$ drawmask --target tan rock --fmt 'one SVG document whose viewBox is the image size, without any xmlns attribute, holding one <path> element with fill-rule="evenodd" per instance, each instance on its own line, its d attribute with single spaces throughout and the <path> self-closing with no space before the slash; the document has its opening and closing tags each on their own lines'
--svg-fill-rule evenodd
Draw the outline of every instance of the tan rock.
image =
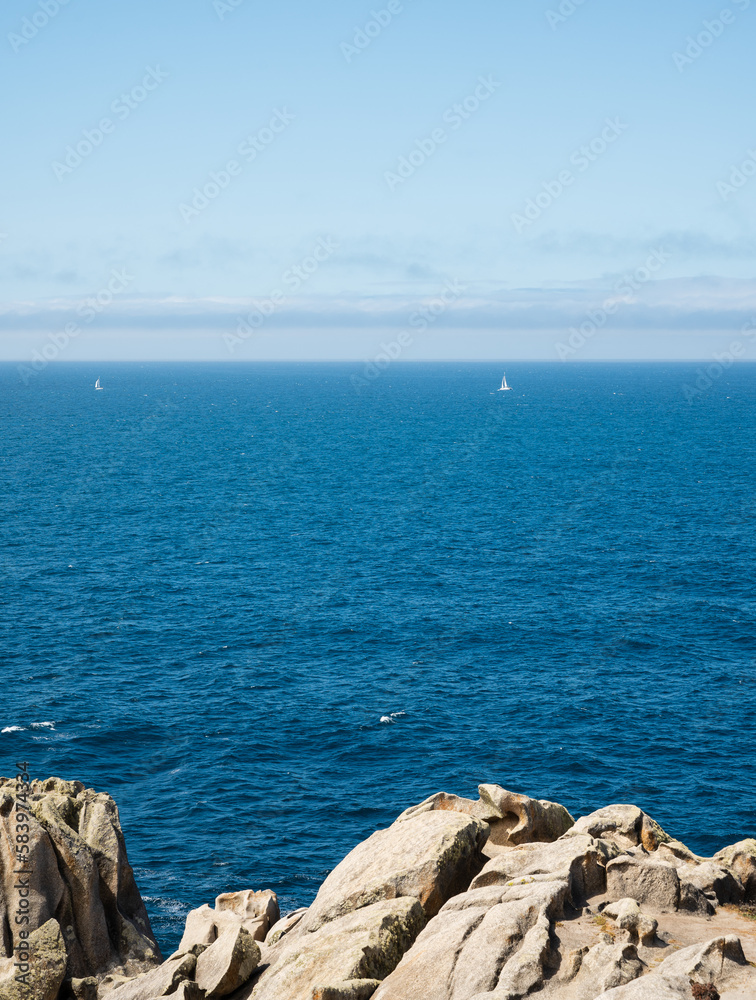
<svg viewBox="0 0 756 1000">
<path fill-rule="evenodd" d="M 666 861 L 673 864 L 677 867 L 680 864 L 696 864 L 708 860 L 694 854 L 689 848 L 681 842 L 670 838 L 670 840 L 660 844 L 655 853 L 655 860 Z"/>
<path fill-rule="evenodd" d="M 608 905 L 603 909 L 602 913 L 612 919 L 618 928 L 629 932 L 633 939 L 649 946 L 653 943 L 658 927 L 657 921 L 651 917 L 643 913 L 637 901 L 631 898 L 625 898 Z"/>
<path fill-rule="evenodd" d="M 400 815 L 397 822 L 413 817 L 419 813 L 437 810 L 461 812 L 486 822 L 490 828 L 489 844 L 498 846 L 515 845 L 533 841 L 548 842 L 556 840 L 574 824 L 573 818 L 563 806 L 546 800 L 538 800 L 504 789 L 497 785 L 485 784 L 479 786 L 480 799 L 476 801 L 441 792 L 410 808 Z"/>
<path fill-rule="evenodd" d="M 406 896 L 418 899 L 429 916 L 435 914 L 449 897 L 465 889 L 482 864 L 481 849 L 486 840 L 487 829 L 481 821 L 454 811 L 430 811 L 408 817 L 373 835 L 356 847 L 329 875 L 294 933 L 310 932 L 352 911 L 384 899 Z"/>
<path fill-rule="evenodd" d="M 269 890 L 249 890 L 224 893 L 215 898 L 215 908 L 219 911 L 231 911 L 246 919 L 262 917 L 267 917 L 272 925 L 280 919 L 280 912 L 276 894 Z"/>
<path fill-rule="evenodd" d="M 595 1000 L 680 1000 L 684 998 L 688 1000 L 692 997 L 689 986 L 686 992 L 675 988 L 658 975 L 649 974 L 627 985 L 612 989 L 601 993 Z"/>
<path fill-rule="evenodd" d="M 672 839 L 653 819 L 635 805 L 619 804 L 605 807 L 577 820 L 571 830 L 572 834 L 587 834 L 595 838 L 614 841 L 621 847 L 643 846 L 647 851 L 653 851 L 660 845 Z"/>
<path fill-rule="evenodd" d="M 740 903 L 744 897 L 744 887 L 738 878 L 730 871 L 711 861 L 704 860 L 700 862 L 678 863 L 677 870 L 681 883 L 686 883 L 693 886 L 706 896 L 721 904 Z"/>
<path fill-rule="evenodd" d="M 235 933 L 243 924 L 242 918 L 237 914 L 231 911 L 219 911 L 206 904 L 190 912 L 187 916 L 183 935 L 175 955 L 187 954 L 191 952 L 197 954 L 214 943 L 223 933 Z M 253 920 L 249 922 L 254 928 L 257 922 Z"/>
<path fill-rule="evenodd" d="M 575 996 L 594 997 L 603 992 L 630 983 L 643 974 L 644 966 L 638 955 L 635 944 L 622 942 L 616 943 L 610 940 L 600 940 L 584 955 L 579 972 L 574 981 L 573 990 Z"/>
<path fill-rule="evenodd" d="M 370 979 L 344 981 L 333 986 L 315 987 L 312 993 L 312 1000 L 369 1000 L 380 984 L 380 980 Z"/>
<path fill-rule="evenodd" d="M 218 924 L 216 911 L 206 903 L 200 907 L 190 911 L 187 915 L 183 934 L 177 950 L 172 957 L 188 953 L 197 945 L 209 946 L 218 938 Z M 240 921 L 233 915 L 229 915 L 227 923 L 232 926 L 240 926 Z"/>
<path fill-rule="evenodd" d="M 276 943 L 287 933 L 300 922 L 308 908 L 304 907 L 291 912 L 283 917 L 272 926 L 265 939 L 267 945 L 272 945 Z"/>
<path fill-rule="evenodd" d="M 30 934 L 27 942 L 29 955 L 28 961 L 24 961 L 24 954 L 18 954 L 10 960 L 10 967 L 0 980 L 0 999 L 5 1000 L 57 1000 L 58 995 L 66 972 L 67 956 L 65 944 L 58 921 L 50 919 Z"/>
<path fill-rule="evenodd" d="M 112 997 L 116 1000 L 151 1000 L 174 993 L 182 982 L 194 978 L 197 960 L 194 955 L 184 955 L 170 958 L 159 966 L 130 980 L 115 988 L 113 992 L 108 994 L 108 1000 Z"/>
<path fill-rule="evenodd" d="M 664 960 L 658 971 L 666 976 L 679 975 L 713 981 L 724 972 L 724 978 L 730 972 L 734 971 L 733 966 L 743 967 L 747 964 L 740 940 L 734 936 L 723 936 L 677 951 Z M 754 970 L 754 980 L 756 983 L 756 970 Z"/>
<path fill-rule="evenodd" d="M 311 997 L 313 989 L 342 988 L 344 983 L 356 980 L 379 980 L 390 974 L 424 925 L 426 918 L 421 904 L 413 897 L 384 900 L 365 906 L 326 923 L 313 932 L 299 932 L 284 937 L 274 946 L 265 948 L 260 972 L 233 1000 L 300 1000 Z"/>
<path fill-rule="evenodd" d="M 258 941 L 264 940 L 270 928 L 280 920 L 280 912 L 276 894 L 269 890 L 245 890 L 237 892 L 223 894 L 216 897 L 215 908 L 217 912 L 232 912 L 241 918 L 243 927 Z"/>
<path fill-rule="evenodd" d="M 536 989 L 544 980 L 547 968 L 553 967 L 557 964 L 551 943 L 551 923 L 546 914 L 540 911 L 533 926 L 526 932 L 519 950 L 509 959 L 499 977 L 496 987 L 497 993 L 514 997 L 524 997 Z"/>
<path fill-rule="evenodd" d="M 587 835 L 577 835 L 562 838 L 552 843 L 536 843 L 524 844 L 493 857 L 471 883 L 470 889 L 491 885 L 502 885 L 511 881 L 542 875 L 549 879 L 560 878 L 568 881 L 573 902 L 579 906 L 590 896 L 604 892 L 606 888 L 606 865 L 617 852 L 613 845 L 599 841 Z"/>
<path fill-rule="evenodd" d="M 161 958 L 127 856 L 116 805 L 110 796 L 87 789 L 80 783 L 53 778 L 31 783 L 31 792 L 26 803 L 29 832 L 29 927 L 40 927 L 53 917 L 61 928 L 66 950 L 69 977 L 79 979 L 101 975 L 117 966 L 130 976 L 159 964 Z M 15 896 L 13 885 L 17 860 L 10 852 L 12 828 L 24 803 L 19 797 L 15 780 L 0 779 L 0 927 L 6 920 L 12 936 L 0 937 L 0 959 L 10 956 L 19 943 L 18 928 L 8 917 L 8 908 Z"/>
<path fill-rule="evenodd" d="M 565 983 L 571 982 L 578 974 L 582 965 L 583 959 L 589 950 L 589 946 L 583 945 L 567 950 L 563 956 L 559 967 L 558 978 L 559 981 Z"/>
<path fill-rule="evenodd" d="M 228 931 L 220 935 L 217 940 L 198 956 L 196 966 L 195 979 L 200 988 L 204 990 L 209 1000 L 228 995 L 246 983 L 259 963 L 261 955 L 260 949 L 250 933 L 240 925 L 233 931 Z"/>
<path fill-rule="evenodd" d="M 279 918 L 278 902 L 274 892 L 246 890 L 238 893 L 227 893 L 217 897 L 215 909 L 206 904 L 191 911 L 187 916 L 183 935 L 176 954 L 185 954 L 193 951 L 197 954 L 205 947 L 212 945 L 219 937 L 227 932 L 236 933 L 241 927 L 256 941 L 264 941 L 272 922 L 276 923 Z"/>
<path fill-rule="evenodd" d="M 74 979 L 70 981 L 70 992 L 74 1000 L 98 1000 L 98 985 L 96 977 L 86 977 L 82 979 Z"/>
<path fill-rule="evenodd" d="M 392 974 L 385 979 L 376 993 L 374 1000 L 405 1000 L 416 997 L 425 1000 L 456 1000 L 499 989 L 498 984 L 511 988 L 528 989 L 544 975 L 544 967 L 551 957 L 548 943 L 550 922 L 560 914 L 569 888 L 564 880 L 500 886 L 488 886 L 469 891 L 448 901 L 437 916 L 433 918 Z"/>
<path fill-rule="evenodd" d="M 680 881 L 675 867 L 670 864 L 636 858 L 625 854 L 610 861 L 606 867 L 607 885 L 607 893 L 614 901 L 629 897 L 641 904 L 646 904 L 661 911 L 676 911 L 680 905 Z"/>
<path fill-rule="evenodd" d="M 731 991 L 730 996 L 748 1000 L 756 995 L 756 970 L 746 962 L 740 941 L 734 936 L 716 938 L 682 949 L 667 957 L 655 970 L 628 986 L 606 991 L 596 1000 L 677 1000 L 691 997 L 691 981 L 702 983 L 713 983 L 720 992 Z"/>
<path fill-rule="evenodd" d="M 194 981 L 185 981 L 180 983 L 176 991 L 170 994 L 170 1000 L 205 1000 L 205 993 Z M 151 1000 L 161 1000 L 161 998 L 156 997 Z M 117 1000 L 117 996 L 112 999 Z"/>
<path fill-rule="evenodd" d="M 749 838 L 725 848 L 715 854 L 712 860 L 732 872 L 742 884 L 744 889 L 744 900 L 751 902 L 756 901 L 756 839 Z"/>
<path fill-rule="evenodd" d="M 550 842 L 555 841 L 574 825 L 574 819 L 562 805 L 545 800 L 539 800 L 506 790 L 497 785 L 485 784 L 479 786 L 482 816 L 491 828 L 490 840 L 493 845 L 517 845 L 533 841 Z"/>
<path fill-rule="evenodd" d="M 98 997 L 106 996 L 115 989 L 121 986 L 125 985 L 134 981 L 136 977 L 130 976 L 126 976 L 118 972 L 112 972 L 102 977 L 98 982 Z"/>
</svg>

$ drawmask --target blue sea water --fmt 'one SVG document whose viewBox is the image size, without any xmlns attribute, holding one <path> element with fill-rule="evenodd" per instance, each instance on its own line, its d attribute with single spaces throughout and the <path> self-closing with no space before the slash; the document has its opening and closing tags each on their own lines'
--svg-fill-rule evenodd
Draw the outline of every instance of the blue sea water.
<svg viewBox="0 0 756 1000">
<path fill-rule="evenodd" d="M 499 393 L 500 364 L 394 364 L 374 382 L 360 381 L 361 364 L 270 364 L 253 365 L 127 364 L 50 366 L 23 384 L 14 365 L 0 366 L 3 603 L 0 774 L 13 775 L 16 760 L 26 758 L 33 776 L 78 779 L 116 798 L 138 883 L 165 952 L 177 942 L 186 912 L 226 890 L 274 888 L 286 909 L 309 903 L 327 872 L 358 842 L 410 804 L 440 789 L 474 797 L 481 780 L 563 803 L 576 815 L 612 802 L 636 802 L 698 853 L 708 853 L 756 831 L 755 737 L 756 365 L 738 364 L 692 394 L 702 366 L 691 364 L 509 364 L 510 393 Z"/>
</svg>

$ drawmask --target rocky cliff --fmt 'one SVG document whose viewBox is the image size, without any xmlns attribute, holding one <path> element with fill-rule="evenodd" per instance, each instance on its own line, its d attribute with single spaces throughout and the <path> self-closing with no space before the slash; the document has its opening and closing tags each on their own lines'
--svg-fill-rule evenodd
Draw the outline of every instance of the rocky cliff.
<svg viewBox="0 0 756 1000">
<path fill-rule="evenodd" d="M 91 980 L 90 993 L 94 979 L 111 972 L 133 976 L 161 963 L 162 958 L 128 860 L 115 802 L 108 795 L 87 789 L 80 783 L 51 778 L 20 789 L 15 780 L 0 779 L 0 994 L 0 1000 L 54 1000 L 70 991 L 71 980 Z"/>
<path fill-rule="evenodd" d="M 189 914 L 180 947 L 161 964 L 125 861 L 114 804 L 109 798 L 53 779 L 36 787 L 40 874 L 34 928 L 38 936 L 35 993 L 16 993 L 11 978 L 0 984 L 0 998 L 151 1000 L 170 995 L 179 1000 L 461 1000 L 520 1000 L 531 995 L 548 1000 L 747 1000 L 756 1000 L 756 840 L 743 840 L 708 858 L 697 857 L 635 805 L 611 805 L 575 821 L 564 807 L 482 784 L 476 801 L 441 792 L 402 813 L 391 826 L 360 843 L 328 876 L 311 906 L 280 918 L 274 894 L 264 891 L 232 892 Z M 109 818 L 109 843 L 120 847 L 105 865 L 100 838 L 90 836 L 70 803 L 98 799 Z M 59 824 L 65 814 L 75 823 L 77 855 L 60 850 Z M 4 950 L 10 956 L 7 866 L 3 858 Z M 75 901 L 72 881 L 63 876 L 61 892 L 47 851 L 54 850 L 57 873 L 82 871 Z M 107 907 L 119 885 L 123 904 Z M 118 886 L 112 881 L 116 856 L 122 875 Z M 116 929 L 126 919 L 135 936 Z"/>
</svg>

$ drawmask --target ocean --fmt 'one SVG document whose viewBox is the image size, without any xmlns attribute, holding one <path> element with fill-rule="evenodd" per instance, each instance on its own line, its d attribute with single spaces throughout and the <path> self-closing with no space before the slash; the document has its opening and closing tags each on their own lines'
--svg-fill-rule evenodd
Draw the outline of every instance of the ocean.
<svg viewBox="0 0 756 1000">
<path fill-rule="evenodd" d="M 10 777 L 24 758 L 33 777 L 62 776 L 112 794 L 118 804 L 131 864 L 165 954 L 178 942 L 186 912 L 226 890 L 275 889 L 285 910 L 310 903 L 324 877 L 358 841 L 437 789 L 474 797 L 480 781 L 564 803 L 576 816 L 613 802 L 635 802 L 696 852 L 707 854 L 756 832 L 754 567 L 756 563 L 756 364 L 741 363 L 706 374 L 707 363 L 393 363 L 380 373 L 355 363 L 177 364 L 57 364 L 21 379 L 16 365 L 2 365 L 2 674 L 0 773 Z M 498 392 L 504 366 L 512 392 Z"/>
</svg>

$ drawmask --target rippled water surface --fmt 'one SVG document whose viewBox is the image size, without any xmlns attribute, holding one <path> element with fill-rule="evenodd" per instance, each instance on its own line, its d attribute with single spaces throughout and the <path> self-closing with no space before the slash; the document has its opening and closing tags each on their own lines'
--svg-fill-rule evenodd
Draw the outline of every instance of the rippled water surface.
<svg viewBox="0 0 756 1000">
<path fill-rule="evenodd" d="M 440 789 L 473 796 L 480 780 L 562 802 L 576 815 L 614 801 L 635 801 L 695 850 L 706 853 L 756 831 L 754 568 L 755 564 L 756 365 L 738 364 L 688 402 L 700 366 L 683 364 L 508 365 L 511 392 L 501 393 L 499 364 L 396 364 L 372 383 L 355 382 L 362 365 L 54 365 L 22 384 L 14 365 L 0 366 L 3 606 L 0 774 L 25 757 L 34 776 L 75 778 L 116 797 L 138 883 L 165 951 L 175 945 L 186 911 L 229 889 L 273 888 L 285 909 L 310 902 L 324 876 L 353 845 L 409 805 Z"/>
</svg>

